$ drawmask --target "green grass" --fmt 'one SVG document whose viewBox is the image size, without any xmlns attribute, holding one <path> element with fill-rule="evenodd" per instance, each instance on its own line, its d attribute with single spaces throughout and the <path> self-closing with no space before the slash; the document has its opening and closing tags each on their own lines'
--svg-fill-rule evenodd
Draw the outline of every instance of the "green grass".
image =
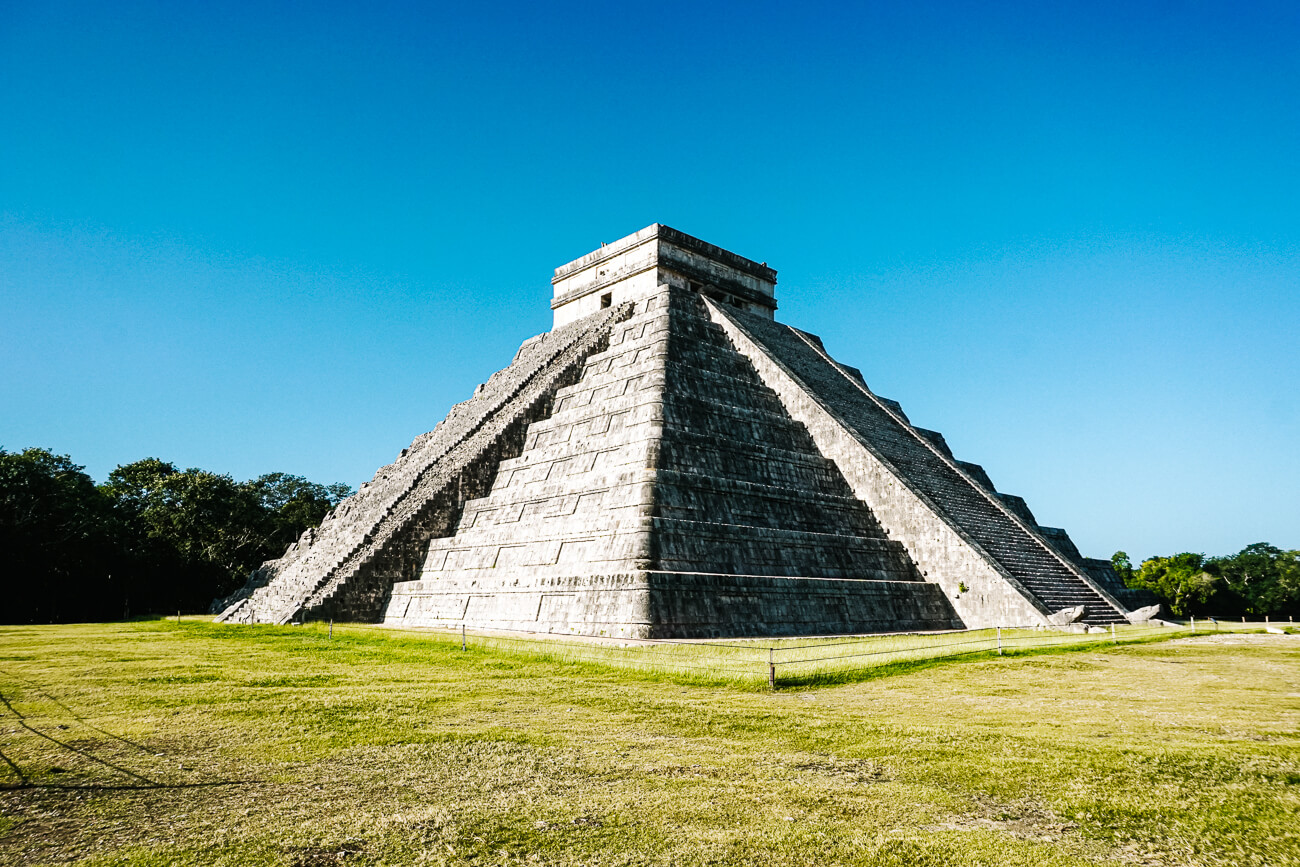
<svg viewBox="0 0 1300 867">
<path fill-rule="evenodd" d="M 583 651 L 481 642 L 462 653 L 458 637 L 350 627 L 280 628 L 219 626 L 197 620 L 0 629 L 0 864 L 531 864 L 1207 865 L 1300 864 L 1300 636 L 1226 635 L 1114 646 L 1098 643 L 1064 652 L 1001 658 L 986 650 L 954 661 L 902 658 L 856 682 L 766 691 L 751 671 L 727 672 L 731 651 L 681 647 L 620 669 Z M 862 678 L 858 669 L 814 669 L 803 681 Z M 827 652 L 807 641 L 779 643 L 791 655 Z M 875 642 L 831 642 L 836 653 L 885 647 Z"/>
</svg>

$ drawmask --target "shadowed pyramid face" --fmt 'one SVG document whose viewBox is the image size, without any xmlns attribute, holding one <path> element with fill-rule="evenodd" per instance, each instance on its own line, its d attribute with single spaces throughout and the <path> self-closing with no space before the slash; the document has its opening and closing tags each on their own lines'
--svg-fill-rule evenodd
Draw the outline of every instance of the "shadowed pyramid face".
<svg viewBox="0 0 1300 867">
<path fill-rule="evenodd" d="M 940 435 L 912 427 L 895 403 L 873 396 L 855 370 L 833 363 L 816 339 L 773 321 L 775 271 L 657 224 L 556 270 L 554 331 L 525 342 L 515 360 L 346 503 L 312 536 L 266 567 L 223 615 L 230 620 L 283 622 L 295 615 L 383 621 L 394 625 L 453 625 L 639 637 L 795 635 L 1044 623 L 1059 609 L 1083 605 L 1085 622 L 1121 621 L 1123 608 L 1104 585 L 1108 577 L 1077 554 L 1064 532 L 1039 528 L 1022 502 L 1000 498 L 977 465 L 955 462 Z"/>
</svg>

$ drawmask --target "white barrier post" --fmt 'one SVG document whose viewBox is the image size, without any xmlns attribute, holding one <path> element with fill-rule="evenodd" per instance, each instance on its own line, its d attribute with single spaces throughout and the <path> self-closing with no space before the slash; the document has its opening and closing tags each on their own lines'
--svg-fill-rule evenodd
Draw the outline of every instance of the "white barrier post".
<svg viewBox="0 0 1300 867">
<path fill-rule="evenodd" d="M 1001 632 L 1001 628 L 999 625 L 997 628 L 997 652 L 999 656 L 1003 655 L 1002 639 Z"/>
<path fill-rule="evenodd" d="M 1196 628 L 1195 619 L 1193 615 L 1190 619 L 1191 630 L 1194 634 L 1196 632 Z"/>
<path fill-rule="evenodd" d="M 466 651 L 465 624 L 462 622 L 462 651 Z"/>
<path fill-rule="evenodd" d="M 1113 643 L 1118 643 L 1115 626 L 1116 625 L 1112 623 L 1110 626 L 1111 635 Z"/>
</svg>

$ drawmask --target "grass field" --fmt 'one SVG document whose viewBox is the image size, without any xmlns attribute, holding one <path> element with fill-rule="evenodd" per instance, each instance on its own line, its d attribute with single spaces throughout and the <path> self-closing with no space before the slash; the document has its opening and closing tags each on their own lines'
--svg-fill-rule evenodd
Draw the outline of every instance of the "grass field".
<svg viewBox="0 0 1300 867">
<path fill-rule="evenodd" d="M 224 627 L 197 620 L 0 629 L 0 863 L 361 865 L 366 864 L 453 864 L 1286 865 L 1300 862 L 1300 636 L 1221 635 L 1021 657 L 982 656 L 928 664 L 855 683 L 767 692 L 746 679 L 690 678 L 545 658 L 432 637 L 348 626 L 329 640 L 323 628 Z"/>
</svg>

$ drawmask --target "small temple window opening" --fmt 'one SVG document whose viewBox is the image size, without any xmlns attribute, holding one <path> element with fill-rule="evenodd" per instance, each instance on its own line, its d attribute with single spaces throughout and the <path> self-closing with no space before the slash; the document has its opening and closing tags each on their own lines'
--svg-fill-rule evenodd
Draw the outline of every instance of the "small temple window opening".
<svg viewBox="0 0 1300 867">
<path fill-rule="evenodd" d="M 606 293 L 601 296 L 601 308 L 609 308 L 612 304 L 612 292 L 610 293 Z"/>
</svg>

